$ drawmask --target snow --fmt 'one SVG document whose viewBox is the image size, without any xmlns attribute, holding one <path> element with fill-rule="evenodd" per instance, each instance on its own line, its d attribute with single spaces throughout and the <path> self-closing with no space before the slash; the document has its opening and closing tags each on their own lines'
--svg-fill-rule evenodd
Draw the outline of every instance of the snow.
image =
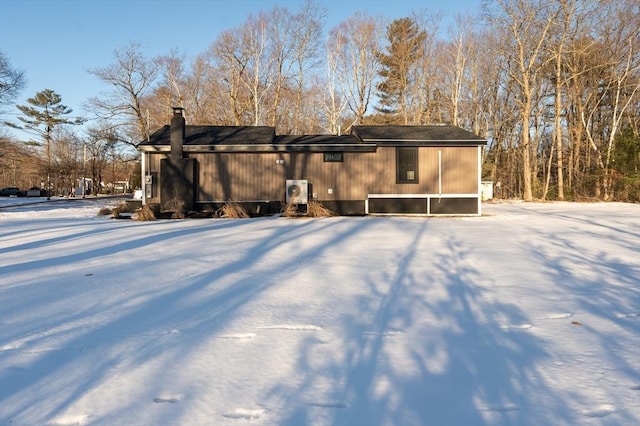
<svg viewBox="0 0 640 426">
<path fill-rule="evenodd" d="M 0 425 L 303 425 L 605 425 L 640 424 L 640 205 L 613 203 L 485 203 L 482 217 L 340 217 L 316 219 L 259 218 L 253 219 L 201 219 L 140 222 L 97 216 L 98 208 L 115 200 L 74 200 L 5 207 L 30 200 L 2 199 L 0 211 Z"/>
</svg>

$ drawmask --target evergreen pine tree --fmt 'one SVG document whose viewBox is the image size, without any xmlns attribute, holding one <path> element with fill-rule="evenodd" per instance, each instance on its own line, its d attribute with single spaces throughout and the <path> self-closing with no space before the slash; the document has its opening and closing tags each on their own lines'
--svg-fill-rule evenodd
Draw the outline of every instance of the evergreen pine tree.
<svg viewBox="0 0 640 426">
<path fill-rule="evenodd" d="M 393 21 L 387 28 L 386 35 L 389 43 L 385 52 L 378 52 L 378 57 L 382 67 L 379 73 L 383 80 L 377 86 L 380 101 L 377 110 L 385 115 L 389 116 L 389 122 L 398 121 L 398 114 L 402 115 L 406 113 L 409 97 L 408 91 L 412 84 L 411 77 L 412 68 L 424 55 L 424 42 L 427 36 L 426 32 L 420 29 L 414 20 L 410 18 L 401 18 Z"/>
<path fill-rule="evenodd" d="M 48 200 L 50 196 L 51 149 L 50 148 L 52 133 L 56 126 L 66 124 L 71 124 L 76 125 L 81 124 L 85 121 L 79 118 L 71 119 L 63 116 L 70 114 L 73 110 L 65 105 L 61 104 L 62 100 L 59 94 L 49 89 L 36 93 L 35 97 L 26 99 L 30 105 L 16 105 L 23 115 L 17 118 L 24 123 L 23 129 L 33 132 L 43 138 L 46 147 L 47 163 L 47 188 Z"/>
</svg>

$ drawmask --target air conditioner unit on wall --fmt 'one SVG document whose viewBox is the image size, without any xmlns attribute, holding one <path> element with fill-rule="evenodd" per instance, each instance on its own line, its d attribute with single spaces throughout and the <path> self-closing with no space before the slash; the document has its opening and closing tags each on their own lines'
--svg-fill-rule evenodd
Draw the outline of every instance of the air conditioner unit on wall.
<svg viewBox="0 0 640 426">
<path fill-rule="evenodd" d="M 308 181 L 299 179 L 293 179 L 291 180 L 286 180 L 286 202 L 294 204 L 308 204 Z"/>
</svg>

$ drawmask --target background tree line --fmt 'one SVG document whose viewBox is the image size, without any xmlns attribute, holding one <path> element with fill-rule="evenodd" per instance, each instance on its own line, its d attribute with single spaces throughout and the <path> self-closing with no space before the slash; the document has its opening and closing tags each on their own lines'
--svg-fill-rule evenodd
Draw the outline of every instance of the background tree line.
<svg viewBox="0 0 640 426">
<path fill-rule="evenodd" d="M 633 0 L 485 0 L 481 16 L 460 16 L 447 28 L 441 28 L 442 16 L 423 10 L 393 21 L 359 12 L 324 34 L 324 11 L 318 2 L 310 1 L 295 12 L 281 6 L 249 16 L 243 24 L 217 35 L 208 50 L 190 58 L 176 50 L 159 57 L 145 57 L 143 46 L 133 43 L 116 51 L 111 65 L 89 71 L 112 89 L 108 95 L 91 98 L 86 107 L 92 121 L 79 136 L 63 124 L 51 139 L 58 146 L 71 143 L 88 148 L 97 165 L 98 180 L 111 164 L 134 158 L 136 152 L 122 147 L 134 147 L 169 120 L 172 106 L 184 106 L 189 124 L 275 126 L 278 134 L 347 133 L 354 124 L 397 124 L 402 125 L 455 124 L 489 139 L 485 152 L 483 177 L 495 181 L 497 196 L 530 199 L 598 199 L 640 201 L 640 6 Z M 4 136 L 3 144 L 29 149 Z M 9 160 L 3 146 L 3 170 Z M 4 100 L 13 98 L 0 90 Z"/>
</svg>

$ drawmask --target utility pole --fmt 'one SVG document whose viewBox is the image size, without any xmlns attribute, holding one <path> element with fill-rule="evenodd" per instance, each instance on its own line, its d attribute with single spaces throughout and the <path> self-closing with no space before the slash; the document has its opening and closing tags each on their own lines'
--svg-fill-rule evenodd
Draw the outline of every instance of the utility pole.
<svg viewBox="0 0 640 426">
<path fill-rule="evenodd" d="M 49 131 L 47 131 L 46 135 L 46 139 L 47 161 L 47 200 L 51 200 L 50 193 L 51 189 L 50 178 L 51 158 L 50 145 L 50 136 Z"/>
<path fill-rule="evenodd" d="M 85 180 L 86 172 L 86 144 L 87 143 L 83 144 L 83 163 L 82 184 L 82 197 L 84 200 L 86 193 L 86 184 Z"/>
</svg>

